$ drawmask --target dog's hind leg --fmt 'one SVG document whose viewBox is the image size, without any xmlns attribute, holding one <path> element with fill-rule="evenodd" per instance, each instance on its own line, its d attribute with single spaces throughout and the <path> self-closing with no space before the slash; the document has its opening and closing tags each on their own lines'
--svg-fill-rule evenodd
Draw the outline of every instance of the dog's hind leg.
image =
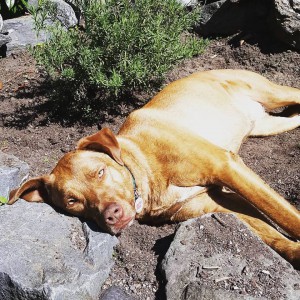
<svg viewBox="0 0 300 300">
<path fill-rule="evenodd" d="M 281 112 L 277 114 L 270 114 L 266 113 L 260 118 L 255 121 L 254 127 L 249 136 L 266 136 L 280 133 L 294 129 L 300 126 L 300 90 L 286 86 L 282 86 L 269 82 L 269 87 L 262 97 L 258 101 L 264 106 L 267 111 L 270 110 L 286 106 L 289 106 Z"/>
<path fill-rule="evenodd" d="M 222 74 L 222 79 L 227 78 L 227 88 L 229 88 L 229 92 L 233 91 L 237 91 L 245 95 L 250 96 L 251 99 L 262 104 L 267 111 L 286 106 L 300 105 L 300 89 L 295 88 L 274 83 L 269 80 L 261 75 L 253 72 L 242 70 L 244 71 L 234 72 L 234 70 L 226 70 L 224 74 Z"/>
<path fill-rule="evenodd" d="M 300 114 L 298 115 L 293 116 L 289 117 L 275 116 L 270 115 L 266 113 L 260 119 L 256 120 L 253 128 L 250 134 L 250 136 L 265 136 L 272 135 L 288 131 L 296 128 L 300 126 Z"/>
<path fill-rule="evenodd" d="M 296 88 L 286 86 L 278 85 L 269 81 L 265 79 L 266 86 L 264 92 L 258 89 L 258 93 L 262 94 L 263 98 L 258 94 L 257 97 L 257 101 L 261 103 L 265 107 L 267 111 L 286 106 L 293 106 L 297 109 L 300 114 L 300 90 Z"/>
<path fill-rule="evenodd" d="M 256 119 L 254 127 L 249 136 L 264 136 L 271 135 L 291 130 L 300 126 L 300 90 L 296 88 L 279 85 L 272 82 L 258 74 L 250 72 L 243 72 L 244 76 L 241 76 L 241 79 L 248 83 L 250 88 L 250 92 L 246 90 L 251 99 L 254 100 L 262 105 L 266 111 L 264 114 Z M 270 111 L 287 106 L 281 113 L 275 114 L 269 114 Z"/>
</svg>

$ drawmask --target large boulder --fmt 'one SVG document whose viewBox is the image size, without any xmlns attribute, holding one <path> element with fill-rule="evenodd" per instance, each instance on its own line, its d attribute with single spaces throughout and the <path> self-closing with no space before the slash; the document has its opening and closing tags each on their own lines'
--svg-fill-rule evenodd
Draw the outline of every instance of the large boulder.
<svg viewBox="0 0 300 300">
<path fill-rule="evenodd" d="M 166 295 L 168 300 L 187 299 L 218 299 L 222 300 L 231 299 L 300 299 L 300 275 L 292 266 L 266 245 L 255 235 L 250 231 L 246 225 L 237 219 L 234 215 L 226 214 L 209 214 L 199 218 L 186 221 L 179 228 L 162 264 L 162 268 L 166 279 Z"/>
<path fill-rule="evenodd" d="M 78 20 L 74 11 L 71 5 L 66 2 L 62 0 L 52 0 L 48 1 L 50 2 L 56 11 L 56 18 L 67 28 L 75 26 L 78 24 Z M 40 1 L 36 0 L 28 0 L 28 5 L 37 8 Z"/>
<path fill-rule="evenodd" d="M 0 53 L 4 56 L 7 56 L 14 52 L 24 49 L 29 46 L 33 46 L 46 40 L 47 36 L 43 30 L 39 32 L 38 37 L 34 28 L 35 27 L 33 18 L 29 15 L 26 16 L 4 20 L 4 25 L 2 31 L 3 31 L 0 35 L 0 47 L 6 43 L 6 49 L 1 49 L 4 53 Z M 71 5 L 62 0 L 50 0 L 50 3 L 55 7 L 57 12 L 56 17 L 67 28 L 75 26 L 78 24 L 78 20 L 74 11 Z M 38 0 L 29 0 L 28 3 L 30 6 L 37 7 L 38 3 Z M 47 20 L 48 24 L 51 24 L 52 20 Z"/>
<path fill-rule="evenodd" d="M 28 15 L 29 16 L 18 17 L 20 18 L 10 19 L 4 20 L 4 24 L 3 29 L 4 32 L 8 33 L 8 37 L 12 40 L 6 44 L 6 48 L 7 46 L 6 53 L 7 56 L 14 52 L 22 50 L 29 46 L 33 46 L 46 40 L 46 34 L 42 31 L 39 36 L 37 36 L 34 27 L 34 22 L 32 17 Z"/>
<path fill-rule="evenodd" d="M 270 29 L 275 36 L 280 40 L 286 43 L 299 50 L 300 48 L 300 0 L 272 0 L 271 13 L 269 19 Z"/>
<path fill-rule="evenodd" d="M 1 230 L 0 241 L 0 299 L 11 300 L 31 300 L 36 299 L 49 300 L 69 300 L 98 299 L 101 291 L 101 286 L 107 278 L 113 263 L 112 256 L 113 248 L 117 243 L 117 238 L 97 231 L 92 224 L 82 223 L 78 218 L 65 215 L 57 212 L 47 204 L 34 204 L 20 200 L 11 206 L 5 205 L 0 207 L 0 226 Z M 1 192 L 6 198 L 8 192 L 6 184 L 11 188 L 21 183 L 25 173 L 24 171 L 25 165 L 12 157 L 4 155 L 5 165 L 0 164 L 0 168 L 2 171 L 0 181 L 2 185 Z M 21 172 L 18 176 L 16 169 Z"/>
<path fill-rule="evenodd" d="M 204 36 L 219 35 L 227 35 L 234 34 L 241 30 L 252 28 L 263 27 L 265 23 L 269 10 L 269 0 L 220 0 L 216 1 L 201 1 L 203 5 L 201 15 L 201 19 L 197 30 Z"/>
<path fill-rule="evenodd" d="M 266 33 L 270 33 L 283 42 L 297 49 L 300 49 L 300 0 L 212 0 L 210 1 L 200 1 L 202 5 L 201 19 L 197 28 L 200 33 L 205 36 L 222 35 L 229 35 L 234 34 L 240 31 L 251 30 L 262 31 Z"/>
</svg>

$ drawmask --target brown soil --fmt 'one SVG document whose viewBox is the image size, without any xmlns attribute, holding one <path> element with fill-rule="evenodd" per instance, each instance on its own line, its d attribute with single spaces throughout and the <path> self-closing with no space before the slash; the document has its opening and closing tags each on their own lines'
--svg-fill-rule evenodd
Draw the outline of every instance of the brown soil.
<svg viewBox="0 0 300 300">
<path fill-rule="evenodd" d="M 46 92 L 49 87 L 45 82 L 45 74 L 37 68 L 33 59 L 26 51 L 0 60 L 0 81 L 4 84 L 0 94 L 0 151 L 15 155 L 30 164 L 32 177 L 49 172 L 64 153 L 74 148 L 75 142 L 83 136 L 93 133 L 103 126 L 109 126 L 116 132 L 126 116 L 133 106 L 121 106 L 120 115 L 116 116 L 105 115 L 88 125 L 69 120 L 67 115 L 62 110 L 60 119 L 53 119 L 49 113 L 52 107 L 48 105 L 49 100 Z M 166 82 L 172 81 L 196 71 L 221 68 L 240 68 L 256 71 L 278 83 L 300 88 L 300 54 L 260 35 L 253 34 L 240 46 L 243 36 L 236 36 L 232 38 L 220 39 L 212 41 L 203 55 L 183 62 L 169 74 Z M 175 225 L 167 225 L 157 228 L 144 225 L 135 224 L 119 236 L 120 244 L 116 250 L 116 263 L 112 270 L 111 274 L 103 288 L 116 285 L 121 287 L 137 299 L 163 299 L 163 288 L 160 284 L 161 278 L 158 265 L 172 240 Z M 251 139 L 246 142 L 241 150 L 241 154 L 247 164 L 263 177 L 271 186 L 300 209 L 300 174 L 299 170 L 300 142 L 300 127 L 294 131 L 271 137 Z M 139 95 L 140 99 L 146 95 Z"/>
</svg>

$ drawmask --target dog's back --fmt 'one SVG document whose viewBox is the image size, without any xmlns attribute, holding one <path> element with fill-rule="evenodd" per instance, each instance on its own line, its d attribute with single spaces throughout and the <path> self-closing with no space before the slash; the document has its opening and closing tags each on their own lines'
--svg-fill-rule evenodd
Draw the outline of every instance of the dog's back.
<svg viewBox="0 0 300 300">
<path fill-rule="evenodd" d="M 242 142 L 251 132 L 255 126 L 255 123 L 265 116 L 265 110 L 262 104 L 257 101 L 262 97 L 253 86 L 253 78 L 249 84 L 249 77 L 255 77 L 257 81 L 261 79 L 260 75 L 246 71 L 226 70 L 214 70 L 216 71 L 199 72 L 170 84 L 159 93 L 146 105 L 141 109 L 133 112 L 123 125 L 119 133 L 128 135 L 132 132 L 135 136 L 140 132 L 149 131 L 153 127 L 162 126 L 162 131 L 166 124 L 171 127 L 175 134 L 179 131 L 185 130 L 199 136 L 224 149 L 237 152 Z M 268 81 L 262 77 L 264 81 Z"/>
</svg>

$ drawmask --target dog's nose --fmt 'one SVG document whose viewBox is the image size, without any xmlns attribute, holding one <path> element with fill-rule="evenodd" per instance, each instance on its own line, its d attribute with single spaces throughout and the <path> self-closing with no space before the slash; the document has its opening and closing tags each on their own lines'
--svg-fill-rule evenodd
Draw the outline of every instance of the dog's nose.
<svg viewBox="0 0 300 300">
<path fill-rule="evenodd" d="M 114 204 L 111 204 L 106 208 L 104 212 L 104 216 L 105 222 L 109 225 L 113 225 L 115 224 L 122 218 L 123 214 L 123 210 L 121 206 L 116 203 L 112 203 Z"/>
</svg>

